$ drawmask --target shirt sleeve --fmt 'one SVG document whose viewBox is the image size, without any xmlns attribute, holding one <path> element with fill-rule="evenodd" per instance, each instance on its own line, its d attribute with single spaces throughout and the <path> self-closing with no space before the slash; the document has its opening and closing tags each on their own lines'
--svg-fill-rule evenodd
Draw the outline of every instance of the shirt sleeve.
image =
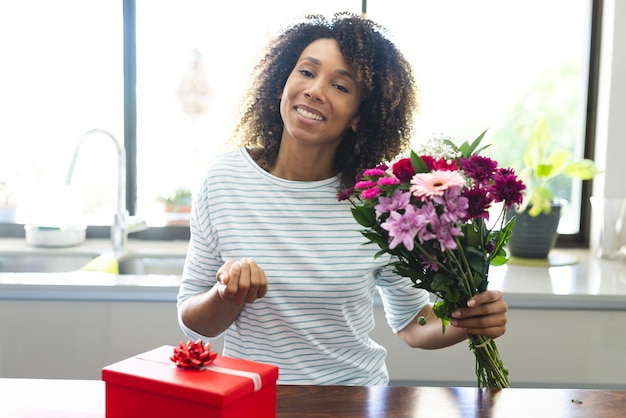
<svg viewBox="0 0 626 418">
<path fill-rule="evenodd" d="M 383 305 L 385 312 L 386 319 L 393 332 L 397 333 L 407 326 L 417 315 L 421 309 L 427 305 L 430 300 L 429 293 L 425 290 L 414 287 L 410 279 L 406 277 L 401 277 L 394 273 L 392 266 L 385 266 L 380 271 L 377 280 L 377 288 L 382 300 Z"/>
<path fill-rule="evenodd" d="M 189 298 L 197 294 L 209 291 L 215 285 L 217 271 L 223 263 L 219 254 L 219 248 L 218 239 L 211 229 L 209 200 L 208 195 L 208 187 L 207 182 L 199 189 L 194 197 L 190 223 L 190 241 L 185 261 L 181 282 L 178 293 L 177 300 L 178 322 L 184 334 L 194 341 L 198 339 L 207 340 L 208 337 L 201 335 L 187 327 L 182 320 L 182 312 L 184 305 Z"/>
</svg>

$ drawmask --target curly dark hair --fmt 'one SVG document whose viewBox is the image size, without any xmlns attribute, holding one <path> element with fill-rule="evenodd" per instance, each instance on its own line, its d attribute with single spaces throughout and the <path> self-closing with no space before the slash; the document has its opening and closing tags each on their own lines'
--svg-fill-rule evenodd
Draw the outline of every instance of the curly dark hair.
<svg viewBox="0 0 626 418">
<path fill-rule="evenodd" d="M 254 70 L 252 84 L 244 98 L 240 110 L 242 114 L 234 134 L 240 145 L 251 150 L 257 163 L 268 171 L 274 166 L 279 150 L 283 126 L 280 110 L 280 98 L 282 90 L 302 51 L 310 44 L 319 39 L 335 39 L 347 64 L 353 72 L 357 86 L 362 89 L 363 97 L 359 110 L 360 117 L 356 133 L 349 129 L 336 152 L 335 169 L 341 173 L 340 189 L 351 187 L 362 170 L 390 161 L 408 149 L 412 132 L 413 115 L 417 108 L 417 90 L 409 63 L 391 40 L 383 27 L 362 16 L 346 13 L 338 13 L 330 20 L 318 15 L 310 16 L 284 30 L 270 43 L 268 51 Z"/>
</svg>

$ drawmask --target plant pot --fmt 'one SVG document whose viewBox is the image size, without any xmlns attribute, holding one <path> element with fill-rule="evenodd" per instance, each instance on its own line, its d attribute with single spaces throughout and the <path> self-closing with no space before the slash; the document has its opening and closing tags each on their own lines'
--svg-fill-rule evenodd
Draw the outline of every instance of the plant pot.
<svg viewBox="0 0 626 418">
<path fill-rule="evenodd" d="M 16 212 L 16 207 L 12 206 L 1 206 L 0 209 L 0 223 L 13 223 L 15 222 Z"/>
<path fill-rule="evenodd" d="M 191 204 L 167 204 L 165 210 L 165 219 L 166 225 L 171 226 L 188 226 L 190 217 L 191 208 Z"/>
<path fill-rule="evenodd" d="M 550 251 L 556 243 L 558 234 L 557 231 L 560 219 L 562 203 L 553 203 L 551 211 L 549 214 L 542 213 L 535 217 L 530 216 L 527 210 L 523 212 L 509 211 L 506 218 L 516 217 L 515 224 L 512 231 L 512 236 L 508 243 L 509 254 L 514 257 L 540 259 L 547 258 Z"/>
</svg>

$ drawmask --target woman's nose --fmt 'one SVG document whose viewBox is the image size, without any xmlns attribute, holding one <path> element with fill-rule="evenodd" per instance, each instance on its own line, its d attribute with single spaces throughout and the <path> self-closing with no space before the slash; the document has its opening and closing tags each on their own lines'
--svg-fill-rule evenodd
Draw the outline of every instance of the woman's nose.
<svg viewBox="0 0 626 418">
<path fill-rule="evenodd" d="M 324 102 L 325 97 L 321 80 L 317 79 L 313 82 L 312 82 L 304 92 L 305 97 L 320 102 Z"/>
</svg>

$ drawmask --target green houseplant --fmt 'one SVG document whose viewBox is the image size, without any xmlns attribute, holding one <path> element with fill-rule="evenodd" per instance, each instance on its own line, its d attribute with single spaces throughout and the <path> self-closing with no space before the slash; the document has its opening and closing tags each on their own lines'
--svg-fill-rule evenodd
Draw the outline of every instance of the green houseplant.
<svg viewBox="0 0 626 418">
<path fill-rule="evenodd" d="M 166 206 L 177 207 L 179 208 L 187 206 L 191 204 L 192 194 L 190 190 L 186 188 L 177 188 L 173 193 L 166 195 L 162 195 L 157 198 L 157 200 L 165 204 Z"/>
<path fill-rule="evenodd" d="M 516 219 L 512 237 L 508 244 L 509 253 L 514 257 L 525 258 L 542 259 L 547 258 L 550 251 L 555 246 L 563 199 L 556 196 L 552 187 L 554 179 L 563 175 L 582 180 L 590 180 L 600 172 L 593 160 L 585 158 L 577 161 L 571 161 L 571 154 L 568 150 L 560 148 L 554 149 L 552 145 L 552 138 L 547 118 L 542 118 L 537 121 L 531 133 L 524 156 L 524 167 L 518 172 L 526 186 L 523 201 L 519 208 L 514 212 Z"/>
<path fill-rule="evenodd" d="M 157 201 L 162 202 L 165 206 L 165 217 L 166 225 L 188 225 L 189 221 L 189 216 L 191 209 L 192 197 L 192 193 L 188 188 L 182 187 L 175 190 L 174 192 L 167 195 L 162 195 L 157 197 Z"/>
<path fill-rule="evenodd" d="M 590 180 L 600 172 L 593 160 L 585 158 L 571 163 L 571 153 L 565 149 L 552 149 L 551 134 L 547 118 L 542 118 L 537 121 L 529 139 L 524 158 L 524 166 L 519 174 L 527 187 L 524 196 L 524 200 L 518 212 L 528 211 L 529 215 L 535 217 L 542 213 L 547 214 L 551 212 L 555 199 L 554 192 L 550 189 L 551 183 L 557 176 L 564 175 L 583 180 Z"/>
</svg>

